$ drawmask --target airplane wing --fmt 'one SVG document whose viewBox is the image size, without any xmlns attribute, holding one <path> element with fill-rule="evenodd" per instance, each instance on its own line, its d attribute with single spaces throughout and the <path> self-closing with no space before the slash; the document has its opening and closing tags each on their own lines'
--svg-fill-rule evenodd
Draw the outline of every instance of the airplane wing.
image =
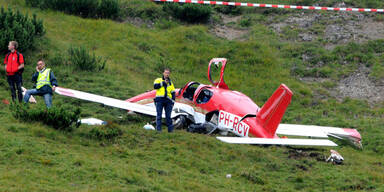
<svg viewBox="0 0 384 192">
<path fill-rule="evenodd" d="M 156 109 L 153 107 L 139 104 L 125 101 L 117 99 L 101 96 L 93 94 L 75 90 L 60 87 L 56 87 L 55 92 L 60 95 L 76 98 L 84 100 L 103 104 L 109 106 L 118 108 L 128 110 L 147 115 L 152 116 L 156 116 Z M 177 116 L 177 114 L 173 112 L 172 112 L 171 116 L 172 118 L 176 116 Z M 163 118 L 165 118 L 165 114 L 163 112 Z"/>
<path fill-rule="evenodd" d="M 361 136 L 357 130 L 355 129 L 343 128 L 331 127 L 321 126 L 307 125 L 285 124 L 279 124 L 276 134 L 282 135 L 301 136 L 309 137 L 326 138 L 331 137 L 339 139 L 346 140 L 350 142 L 356 146 L 360 148 L 362 148 L 361 140 Z"/>
<path fill-rule="evenodd" d="M 223 142 L 234 144 L 249 144 L 270 145 L 286 145 L 307 146 L 338 146 L 337 144 L 329 140 L 321 139 L 285 139 L 265 138 L 259 138 L 239 137 L 215 137 L 219 140 Z"/>
</svg>

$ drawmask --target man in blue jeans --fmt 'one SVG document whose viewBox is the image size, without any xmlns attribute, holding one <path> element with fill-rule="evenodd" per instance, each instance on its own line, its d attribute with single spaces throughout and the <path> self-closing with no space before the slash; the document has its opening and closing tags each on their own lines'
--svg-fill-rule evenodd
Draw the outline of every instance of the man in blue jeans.
<svg viewBox="0 0 384 192">
<path fill-rule="evenodd" d="M 163 72 L 163 77 L 161 78 L 157 78 L 154 82 L 154 88 L 156 91 L 156 98 L 154 99 L 156 107 L 157 114 L 156 119 L 156 130 L 160 132 L 161 132 L 161 127 L 162 113 L 163 109 L 165 109 L 165 113 L 166 121 L 168 129 L 168 132 L 173 132 L 173 125 L 172 121 L 171 116 L 172 109 L 175 101 L 175 88 L 173 83 L 170 78 L 170 70 L 169 68 L 165 68 Z"/>
<path fill-rule="evenodd" d="M 58 87 L 57 81 L 53 73 L 50 68 L 46 68 L 45 66 L 45 62 L 43 60 L 39 60 L 37 63 L 36 70 L 37 72 L 33 75 L 32 80 L 35 84 L 36 84 L 35 89 L 28 90 L 25 94 L 24 99 L 25 104 L 26 102 L 27 104 L 31 95 L 39 95 L 44 97 L 44 98 L 45 103 L 48 109 L 52 106 L 52 98 L 53 90 L 54 92 L 57 85 Z"/>
</svg>

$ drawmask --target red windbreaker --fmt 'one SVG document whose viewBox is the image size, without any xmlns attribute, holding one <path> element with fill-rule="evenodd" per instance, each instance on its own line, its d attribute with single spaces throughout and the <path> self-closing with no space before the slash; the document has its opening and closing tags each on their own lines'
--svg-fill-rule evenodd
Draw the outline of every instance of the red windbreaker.
<svg viewBox="0 0 384 192">
<path fill-rule="evenodd" d="M 6 55 L 4 60 L 4 64 L 7 65 L 6 70 L 8 76 L 13 75 L 18 72 L 18 68 L 20 64 L 24 63 L 24 59 L 22 54 L 17 52 L 16 50 L 13 52 L 11 52 Z"/>
</svg>

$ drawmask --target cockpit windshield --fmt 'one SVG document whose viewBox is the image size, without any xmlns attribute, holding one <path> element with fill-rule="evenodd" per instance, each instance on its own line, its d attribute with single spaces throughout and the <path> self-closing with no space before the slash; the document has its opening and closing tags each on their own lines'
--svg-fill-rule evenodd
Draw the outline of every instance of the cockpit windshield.
<svg viewBox="0 0 384 192">
<path fill-rule="evenodd" d="M 201 90 L 196 100 L 197 105 L 198 104 L 202 104 L 206 103 L 210 100 L 213 95 L 213 92 L 207 89 L 203 89 L 202 92 Z"/>
<path fill-rule="evenodd" d="M 187 99 L 191 101 L 193 100 L 194 94 L 196 90 L 200 84 L 201 83 L 195 82 L 192 83 L 188 85 L 185 86 L 188 86 L 185 90 L 183 94 L 183 98 Z"/>
</svg>

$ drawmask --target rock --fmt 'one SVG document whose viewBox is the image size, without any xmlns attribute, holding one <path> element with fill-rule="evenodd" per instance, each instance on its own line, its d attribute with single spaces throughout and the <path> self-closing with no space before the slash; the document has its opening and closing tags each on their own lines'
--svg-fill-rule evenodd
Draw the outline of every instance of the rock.
<svg viewBox="0 0 384 192">
<path fill-rule="evenodd" d="M 299 34 L 299 37 L 304 41 L 312 41 L 313 39 L 312 35 L 305 33 L 301 34 Z"/>
</svg>

